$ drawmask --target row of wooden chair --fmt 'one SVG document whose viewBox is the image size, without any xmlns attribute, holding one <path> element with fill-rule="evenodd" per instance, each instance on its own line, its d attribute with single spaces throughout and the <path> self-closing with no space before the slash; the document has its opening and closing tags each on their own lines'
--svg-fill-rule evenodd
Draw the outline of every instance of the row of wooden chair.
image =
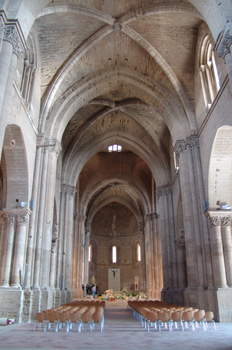
<svg viewBox="0 0 232 350">
<path fill-rule="evenodd" d="M 47 310 L 40 312 L 36 314 L 36 319 L 34 327 L 34 331 L 36 331 L 38 326 L 44 330 L 45 332 L 53 328 L 57 332 L 64 327 L 66 328 L 66 332 L 70 332 L 71 329 L 72 331 L 76 325 L 77 327 L 77 331 L 80 332 L 84 329 L 84 324 L 89 324 L 89 328 L 91 332 L 95 329 L 95 325 L 99 323 L 101 332 L 103 331 L 104 325 L 104 319 L 105 301 L 86 301 L 78 300 L 71 303 L 66 304 Z"/>
<path fill-rule="evenodd" d="M 150 301 L 128 301 L 128 306 L 132 308 L 134 317 L 136 317 L 149 332 L 151 326 L 161 331 L 162 327 L 171 331 L 179 328 L 183 331 L 188 328 L 191 327 L 193 331 L 202 326 L 205 331 L 208 327 L 208 323 L 213 323 L 215 329 L 216 329 L 213 312 L 205 312 L 205 310 L 201 310 L 195 309 L 191 307 L 184 307 L 167 303 L 160 301 Z"/>
</svg>

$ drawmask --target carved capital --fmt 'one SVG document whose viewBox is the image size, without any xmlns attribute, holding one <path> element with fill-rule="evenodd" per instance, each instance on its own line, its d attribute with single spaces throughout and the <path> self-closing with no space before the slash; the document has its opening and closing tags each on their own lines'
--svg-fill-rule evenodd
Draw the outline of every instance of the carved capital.
<svg viewBox="0 0 232 350">
<path fill-rule="evenodd" d="M 218 226 L 223 227 L 230 226 L 232 222 L 232 213 L 225 214 L 225 212 L 215 211 L 208 211 L 207 214 L 209 221 L 212 227 L 213 226 Z"/>
<path fill-rule="evenodd" d="M 11 214 L 6 216 L 7 224 L 10 225 L 14 225 L 15 223 L 15 215 Z"/>
<path fill-rule="evenodd" d="M 20 214 L 22 215 L 17 215 L 17 224 L 20 225 L 26 225 L 28 223 L 29 219 L 28 214 Z"/>
<path fill-rule="evenodd" d="M 167 185 L 159 187 L 157 187 L 157 195 L 158 199 L 162 196 L 166 196 L 172 193 L 172 188 L 170 184 L 167 184 Z"/>
<path fill-rule="evenodd" d="M 10 25 L 5 25 L 4 29 L 3 40 L 7 41 L 11 43 L 13 47 L 13 51 L 18 57 L 22 57 L 24 52 L 24 50 L 21 39 L 18 32 L 16 25 L 12 24 Z"/>
<path fill-rule="evenodd" d="M 69 185 L 65 184 L 62 184 L 62 192 L 63 192 L 72 196 L 74 196 L 76 192 L 76 187 L 74 186 Z"/>
<path fill-rule="evenodd" d="M 219 35 L 216 41 L 214 48 L 218 53 L 219 56 L 223 58 L 229 53 L 230 53 L 230 47 L 232 43 L 232 27 L 230 23 Z"/>
<path fill-rule="evenodd" d="M 176 155 L 177 158 L 179 158 L 181 153 L 187 152 L 185 151 L 187 150 L 191 150 L 197 148 L 199 148 L 199 139 L 197 135 L 191 135 L 191 136 L 186 138 L 186 140 L 177 140 L 177 141 L 174 147 L 174 151 Z"/>
<path fill-rule="evenodd" d="M 60 142 L 57 140 L 51 140 L 49 145 L 50 147 L 50 152 L 55 152 L 56 154 L 56 156 L 58 156 L 62 148 Z"/>
</svg>

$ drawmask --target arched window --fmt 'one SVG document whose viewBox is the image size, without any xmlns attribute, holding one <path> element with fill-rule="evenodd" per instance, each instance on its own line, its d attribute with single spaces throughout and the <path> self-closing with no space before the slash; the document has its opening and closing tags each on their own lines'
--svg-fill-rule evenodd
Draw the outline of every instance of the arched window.
<svg viewBox="0 0 232 350">
<path fill-rule="evenodd" d="M 117 247 L 116 246 L 112 246 L 112 263 L 117 263 Z"/>
<path fill-rule="evenodd" d="M 206 35 L 203 40 L 201 45 L 200 52 L 199 68 L 202 87 L 204 100 L 205 104 L 205 107 L 209 109 L 211 106 L 219 89 L 220 89 L 219 78 L 215 60 L 213 48 L 213 45 L 208 35 Z"/>
<path fill-rule="evenodd" d="M 88 261 L 91 262 L 92 262 L 93 251 L 93 247 L 91 243 L 89 246 L 88 255 Z"/>
<path fill-rule="evenodd" d="M 139 243 L 137 245 L 137 262 L 141 262 L 141 247 Z"/>
</svg>

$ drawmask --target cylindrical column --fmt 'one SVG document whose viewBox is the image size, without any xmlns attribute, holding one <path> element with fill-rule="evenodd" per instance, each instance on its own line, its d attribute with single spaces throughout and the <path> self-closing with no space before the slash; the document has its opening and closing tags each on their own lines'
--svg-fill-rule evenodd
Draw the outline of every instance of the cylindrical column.
<svg viewBox="0 0 232 350">
<path fill-rule="evenodd" d="M 3 281 L 2 286 L 6 287 L 9 286 L 10 276 L 12 261 L 13 247 L 15 228 L 15 215 L 10 215 L 7 215 L 7 242 L 5 256 L 5 264 L 3 274 Z"/>
<path fill-rule="evenodd" d="M 31 68 L 32 71 L 31 72 L 30 84 L 28 93 L 28 97 L 27 101 L 29 109 L 30 109 L 32 101 L 32 98 L 34 90 L 35 81 L 36 71 L 36 67 L 33 65 Z"/>
<path fill-rule="evenodd" d="M 149 215 L 145 217 L 144 237 L 145 235 L 145 252 L 146 272 L 146 288 L 148 297 L 152 297 L 153 292 L 152 287 L 153 287 L 152 284 L 153 279 L 152 278 L 152 266 L 151 268 L 152 262 L 152 255 L 151 236 L 150 221 L 151 219 Z"/>
<path fill-rule="evenodd" d="M 64 252 L 65 239 L 64 235 L 65 229 L 65 217 L 66 197 L 66 190 L 65 192 L 66 185 L 62 183 L 60 198 L 61 196 L 60 205 L 60 211 L 59 232 L 58 250 L 57 269 L 57 284 L 62 291 L 63 287 L 63 277 L 65 269 L 65 250 Z"/>
<path fill-rule="evenodd" d="M 51 261 L 50 278 L 50 286 L 51 288 L 55 288 L 56 286 L 56 271 L 57 253 L 57 241 L 55 238 L 52 242 L 51 253 Z"/>
<path fill-rule="evenodd" d="M 32 209 L 32 213 L 30 218 L 30 222 L 28 235 L 27 256 L 27 261 L 28 267 L 26 283 L 26 288 L 29 288 L 32 284 L 33 286 L 32 275 L 34 258 L 35 252 L 36 234 L 35 230 L 36 226 L 36 218 L 38 214 L 38 200 L 37 200 L 39 188 L 40 171 L 41 161 L 41 157 L 42 149 L 43 148 L 39 147 L 36 152 L 36 158 L 34 172 L 34 177 L 32 193 L 32 198 L 34 205 Z"/>
<path fill-rule="evenodd" d="M 43 253 L 41 277 L 41 287 L 49 287 L 50 265 L 51 254 L 52 234 L 52 229 L 54 210 L 55 185 L 56 183 L 56 173 L 57 157 L 60 150 L 60 146 L 59 142 L 51 140 L 49 141 L 55 143 L 50 150 L 49 155 L 49 159 L 47 177 L 46 182 L 47 186 L 46 191 L 45 214 L 45 223 L 43 233 Z"/>
<path fill-rule="evenodd" d="M 88 258 L 89 252 L 90 236 L 90 232 L 86 232 L 85 235 L 85 258 L 84 262 L 85 266 L 85 274 L 84 272 L 85 276 L 84 279 L 85 281 L 89 281 L 89 263 Z"/>
<path fill-rule="evenodd" d="M 71 290 L 71 281 L 72 259 L 72 245 L 73 231 L 74 209 L 74 198 L 76 190 L 77 189 L 73 186 L 66 186 L 67 192 L 66 214 L 65 220 L 66 222 L 65 228 L 66 242 L 65 266 L 65 273 L 64 286 L 67 290 Z"/>
<path fill-rule="evenodd" d="M 78 250 L 77 255 L 78 259 L 77 268 L 77 292 L 79 297 L 81 297 L 83 294 L 82 287 L 82 283 L 86 285 L 89 281 L 85 281 L 84 278 L 83 264 L 84 258 L 84 249 L 83 245 L 84 239 L 84 230 L 85 216 L 79 214 L 78 217 Z"/>
<path fill-rule="evenodd" d="M 193 191 L 192 187 L 194 183 L 191 182 L 192 178 L 190 174 L 189 167 L 189 156 L 187 150 L 188 146 L 185 141 L 178 141 L 175 147 L 176 149 L 176 155 L 179 160 L 179 169 L 181 190 L 184 206 L 183 205 L 184 223 L 185 239 L 186 257 L 187 267 L 188 287 L 198 287 L 198 278 L 196 266 L 197 261 L 197 257 L 195 237 L 195 226 L 194 219 L 196 219 L 195 212 L 195 199 L 192 198 Z"/>
<path fill-rule="evenodd" d="M 17 287 L 18 287 L 22 286 L 23 282 L 24 275 L 25 269 L 25 260 L 26 244 L 27 226 L 28 222 L 29 212 L 25 212 L 27 213 L 20 213 L 17 217 L 16 239 L 15 248 L 15 253 L 14 264 L 12 274 L 12 286 Z"/>
<path fill-rule="evenodd" d="M 220 217 L 213 216 L 210 217 L 211 229 L 211 246 L 213 259 L 212 264 L 213 262 L 214 283 L 216 287 L 225 287 L 227 286 L 226 279 L 226 275 L 224 258 L 222 240 L 221 232 Z"/>
<path fill-rule="evenodd" d="M 221 220 L 222 226 L 222 237 L 223 247 L 225 266 L 227 283 L 229 287 L 232 287 L 232 248 L 231 229 L 231 218 L 229 217 L 230 218 L 226 217 L 228 218 L 223 218 L 222 222 Z"/>
<path fill-rule="evenodd" d="M 46 187 L 46 182 L 48 167 L 48 156 L 49 152 L 47 148 L 45 148 L 43 158 L 41 161 L 43 162 L 42 171 L 40 191 L 39 205 L 38 212 L 38 219 L 36 243 L 35 257 L 34 270 L 34 285 L 35 287 L 39 287 L 40 283 L 40 270 L 41 268 L 42 250 L 43 226 L 44 220 L 45 205 Z"/>
</svg>

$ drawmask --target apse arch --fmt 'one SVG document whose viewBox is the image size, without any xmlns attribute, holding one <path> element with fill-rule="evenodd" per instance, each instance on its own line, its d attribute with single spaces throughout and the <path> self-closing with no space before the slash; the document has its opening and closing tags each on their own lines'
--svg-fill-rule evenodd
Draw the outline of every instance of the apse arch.
<svg viewBox="0 0 232 350">
<path fill-rule="evenodd" d="M 160 186 L 167 183 L 169 178 L 169 173 L 165 165 L 161 161 L 159 157 L 149 148 L 142 144 L 140 140 L 133 138 L 128 138 L 128 133 L 121 132 L 121 135 L 116 135 L 112 132 L 103 137 L 99 136 L 94 139 L 95 142 L 90 144 L 89 142 L 83 145 L 79 148 L 74 150 L 64 166 L 63 171 L 63 178 L 65 182 L 75 185 L 77 182 L 80 173 L 82 169 L 88 160 L 95 154 L 107 147 L 108 143 L 118 143 L 127 148 L 139 156 L 147 165 L 150 169 L 153 176 L 156 180 L 158 185 Z"/>
<path fill-rule="evenodd" d="M 215 210 L 219 208 L 223 209 L 222 205 L 228 205 L 230 208 L 232 204 L 232 126 L 227 125 L 219 128 L 216 133 L 213 144 L 210 159 L 209 169 L 208 176 L 208 190 L 209 210 Z"/>
<path fill-rule="evenodd" d="M 144 216 L 149 213 L 151 209 L 151 205 L 149 204 L 149 200 L 144 191 L 143 191 L 137 186 L 135 184 L 129 183 L 125 180 L 115 178 L 104 181 L 103 180 L 103 184 L 98 183 L 91 191 L 86 194 L 85 198 L 82 199 L 82 204 L 80 210 L 83 210 L 83 213 L 86 217 L 86 226 L 90 227 L 92 220 L 98 210 L 112 202 L 118 202 L 130 209 L 134 215 L 136 219 L 138 224 L 144 221 Z M 122 185 L 130 189 L 130 193 L 128 196 L 128 191 L 124 190 L 120 188 L 121 193 L 114 195 L 110 193 L 102 196 L 102 191 L 99 196 L 98 194 L 100 190 L 106 188 L 106 193 L 109 186 L 114 187 L 118 187 L 115 184 L 116 180 L 118 182 L 118 186 L 121 187 Z M 123 195 L 127 194 L 127 195 L 124 199 Z"/>
</svg>

